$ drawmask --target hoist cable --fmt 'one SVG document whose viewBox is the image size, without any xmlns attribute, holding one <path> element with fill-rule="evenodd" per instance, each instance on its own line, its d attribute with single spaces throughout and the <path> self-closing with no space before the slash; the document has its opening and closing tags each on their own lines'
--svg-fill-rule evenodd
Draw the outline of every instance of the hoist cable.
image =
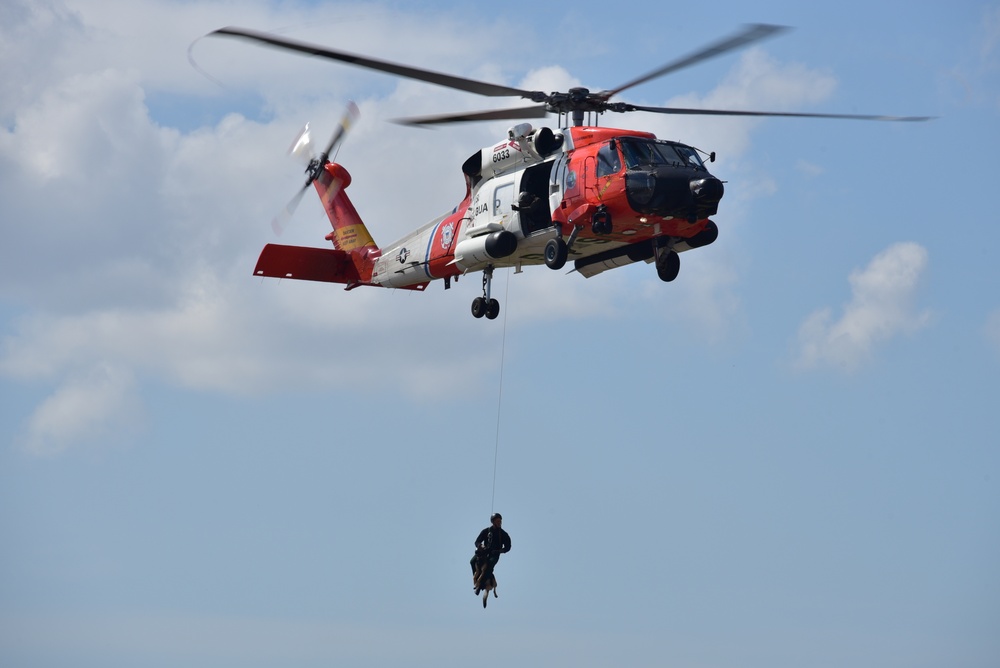
<svg viewBox="0 0 1000 668">
<path fill-rule="evenodd" d="M 504 308 L 500 366 L 499 383 L 497 409 L 493 479 L 490 513 L 492 517 L 494 510 L 496 484 L 500 429 L 504 368 L 507 318 L 507 307 Z M 510 271 L 508 268 L 505 286 L 505 292 L 504 303 L 508 304 Z"/>
</svg>

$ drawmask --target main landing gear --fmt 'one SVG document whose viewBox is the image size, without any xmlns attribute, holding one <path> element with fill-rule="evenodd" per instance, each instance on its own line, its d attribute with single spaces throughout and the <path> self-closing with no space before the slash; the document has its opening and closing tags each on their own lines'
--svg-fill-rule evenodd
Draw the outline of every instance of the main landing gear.
<svg viewBox="0 0 1000 668">
<path fill-rule="evenodd" d="M 548 241 L 544 249 L 544 260 L 546 265 L 551 269 L 556 270 L 560 269 L 565 265 L 568 255 L 568 245 L 560 235 Z"/>
<path fill-rule="evenodd" d="M 485 315 L 486 318 L 492 320 L 498 317 L 500 310 L 500 306 L 499 301 L 490 297 L 490 291 L 494 267 L 490 265 L 483 271 L 483 296 L 475 298 L 472 303 L 471 308 L 472 315 L 476 318 L 481 318 Z"/>
<path fill-rule="evenodd" d="M 567 241 L 562 238 L 562 227 L 556 222 L 555 227 L 557 234 L 554 238 L 548 241 L 544 249 L 544 262 L 550 269 L 557 270 L 562 268 L 565 264 L 567 260 L 569 251 L 583 227 L 579 225 L 574 226 Z"/>
<path fill-rule="evenodd" d="M 555 270 L 561 269 L 566 263 L 569 251 L 572 247 L 578 235 L 584 227 L 577 221 L 573 226 L 568 240 L 562 240 L 562 226 L 558 223 L 553 223 L 558 235 L 547 243 L 544 250 L 544 261 L 549 268 Z M 594 234 L 601 235 L 610 235 L 613 231 L 611 214 L 605 205 L 599 205 L 591 216 L 591 228 Z"/>
</svg>

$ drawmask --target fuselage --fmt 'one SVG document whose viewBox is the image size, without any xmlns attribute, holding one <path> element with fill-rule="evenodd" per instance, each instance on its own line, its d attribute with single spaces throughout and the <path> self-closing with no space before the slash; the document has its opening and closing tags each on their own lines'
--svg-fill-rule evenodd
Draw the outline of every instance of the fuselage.
<svg viewBox="0 0 1000 668">
<path fill-rule="evenodd" d="M 717 230 L 707 217 L 716 213 L 723 191 L 722 183 L 710 174 L 695 149 L 681 143 L 659 140 L 650 133 L 595 127 L 571 127 L 556 133 L 544 127 L 536 130 L 525 124 L 510 129 L 508 140 L 479 151 L 462 165 L 467 187 L 464 199 L 453 211 L 429 223 L 391 245 L 384 246 L 374 263 L 370 283 L 387 287 L 405 287 L 492 267 L 518 267 L 545 263 L 545 245 L 555 237 L 570 237 L 568 256 L 587 277 L 611 267 L 653 258 L 655 245 L 666 243 L 680 251 L 713 242 Z"/>
</svg>

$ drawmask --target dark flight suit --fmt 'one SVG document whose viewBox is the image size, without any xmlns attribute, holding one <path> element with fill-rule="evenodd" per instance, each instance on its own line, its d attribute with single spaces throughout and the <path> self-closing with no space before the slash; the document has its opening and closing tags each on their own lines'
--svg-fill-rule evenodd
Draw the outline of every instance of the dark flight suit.
<svg viewBox="0 0 1000 668">
<path fill-rule="evenodd" d="M 480 559 L 485 558 L 486 564 L 483 575 L 487 576 L 491 574 L 502 553 L 510 552 L 511 546 L 511 540 L 509 534 L 500 527 L 495 527 L 491 525 L 481 531 L 475 542 L 476 552 L 470 561 L 473 573 L 475 573 L 476 565 Z"/>
</svg>

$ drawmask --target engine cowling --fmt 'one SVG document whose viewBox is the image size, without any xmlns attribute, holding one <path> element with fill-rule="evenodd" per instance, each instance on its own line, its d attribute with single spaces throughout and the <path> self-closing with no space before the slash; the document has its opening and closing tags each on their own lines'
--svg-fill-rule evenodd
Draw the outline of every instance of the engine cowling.
<svg viewBox="0 0 1000 668">
<path fill-rule="evenodd" d="M 468 270 L 489 264 L 493 261 L 507 257 L 513 254 L 517 248 L 517 237 L 511 232 L 507 230 L 502 230 L 462 240 L 456 245 L 454 254 L 455 258 L 454 263 L 463 270 Z"/>
</svg>

